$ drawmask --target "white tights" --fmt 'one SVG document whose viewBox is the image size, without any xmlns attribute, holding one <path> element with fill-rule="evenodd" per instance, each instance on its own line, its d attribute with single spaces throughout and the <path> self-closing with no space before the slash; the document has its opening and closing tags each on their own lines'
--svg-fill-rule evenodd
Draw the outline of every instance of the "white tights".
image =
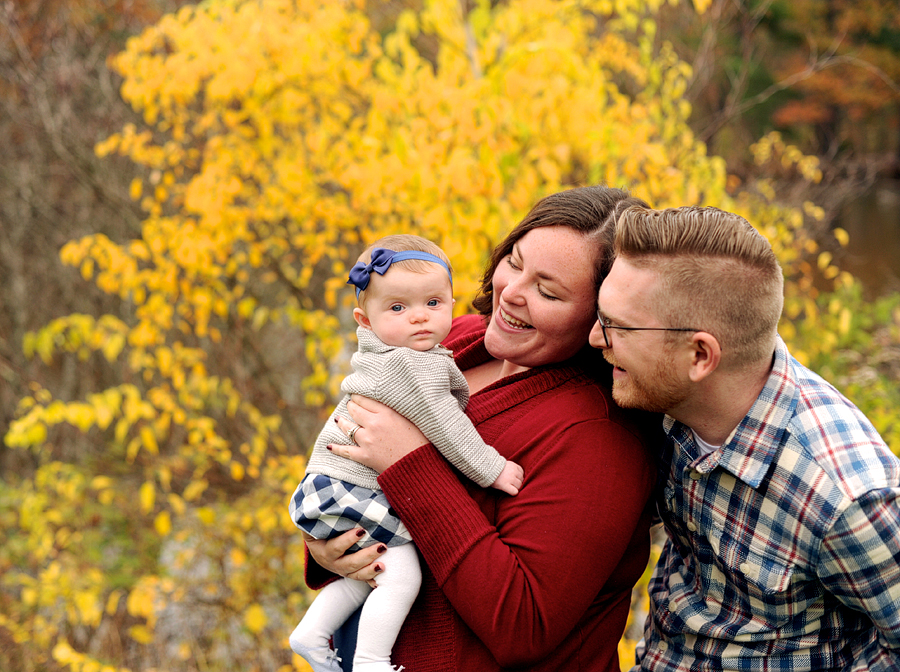
<svg viewBox="0 0 900 672">
<path fill-rule="evenodd" d="M 314 672 L 342 672 L 335 656 L 329 645 L 330 638 L 363 602 L 352 672 L 387 672 L 395 670 L 390 664 L 391 651 L 404 621 L 418 593 L 421 583 L 421 572 L 414 544 L 389 547 L 382 557 L 385 570 L 376 577 L 377 588 L 373 589 L 365 582 L 344 578 L 334 582 L 322 589 L 290 637 L 291 648 L 309 662 Z"/>
</svg>

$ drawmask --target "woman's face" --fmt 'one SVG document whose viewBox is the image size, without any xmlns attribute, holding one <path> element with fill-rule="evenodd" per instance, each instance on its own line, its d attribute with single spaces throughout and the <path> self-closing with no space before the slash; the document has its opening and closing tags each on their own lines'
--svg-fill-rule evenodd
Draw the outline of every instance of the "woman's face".
<svg viewBox="0 0 900 672">
<path fill-rule="evenodd" d="M 580 233 L 564 226 L 551 226 L 532 229 L 515 244 L 510 255 L 501 260 L 493 276 L 493 303 L 491 319 L 485 337 L 486 350 L 495 358 L 520 367 L 528 368 L 562 361 L 574 355 L 585 345 L 596 318 L 597 296 L 593 281 L 597 254 L 593 244 Z"/>
</svg>

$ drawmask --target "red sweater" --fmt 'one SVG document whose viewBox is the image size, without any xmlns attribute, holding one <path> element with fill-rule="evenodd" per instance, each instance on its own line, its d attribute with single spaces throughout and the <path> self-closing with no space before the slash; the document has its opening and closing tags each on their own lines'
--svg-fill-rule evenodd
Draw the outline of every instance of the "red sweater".
<svg viewBox="0 0 900 672">
<path fill-rule="evenodd" d="M 466 412 L 486 442 L 525 468 L 525 486 L 515 498 L 491 488 L 481 488 L 461 476 L 431 445 L 421 447 L 381 474 L 378 482 L 410 531 L 423 558 L 423 586 L 394 647 L 391 662 L 417 672 L 486 672 L 511 668 L 548 672 L 620 672 L 617 649 L 629 611 L 631 588 L 646 567 L 649 550 L 649 500 L 655 477 L 653 437 L 659 425 L 659 417 L 625 412 L 613 403 L 609 388 L 586 375 L 576 359 L 556 365 L 540 367 L 507 377 L 472 395 Z M 482 317 L 471 315 L 457 319 L 445 343 L 453 352 L 462 371 L 487 361 Z M 331 577 L 309 562 L 306 576 L 311 587 L 320 587 Z"/>
</svg>

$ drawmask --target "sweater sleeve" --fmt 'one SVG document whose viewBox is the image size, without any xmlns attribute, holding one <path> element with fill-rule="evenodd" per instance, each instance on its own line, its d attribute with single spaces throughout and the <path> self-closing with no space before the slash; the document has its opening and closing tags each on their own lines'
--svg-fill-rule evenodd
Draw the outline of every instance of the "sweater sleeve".
<svg viewBox="0 0 900 672">
<path fill-rule="evenodd" d="M 469 491 L 430 445 L 413 452 L 382 473 L 378 481 L 410 531 L 434 576 L 456 611 L 487 647 L 502 667 L 532 666 L 550 654 L 567 637 L 601 591 L 627 591 L 644 568 L 645 557 L 639 554 L 641 567 L 630 568 L 627 585 L 606 585 L 636 538 L 646 542 L 647 518 L 644 511 L 655 478 L 647 450 L 636 436 L 617 423 L 601 418 L 572 423 L 560 431 L 525 428 L 514 438 L 537 446 L 532 453 L 538 457 L 523 464 L 528 478 L 517 497 L 505 497 L 486 490 L 482 497 L 495 497 L 496 526 L 490 522 Z M 546 425 L 560 425 L 559 419 L 547 419 Z"/>
</svg>

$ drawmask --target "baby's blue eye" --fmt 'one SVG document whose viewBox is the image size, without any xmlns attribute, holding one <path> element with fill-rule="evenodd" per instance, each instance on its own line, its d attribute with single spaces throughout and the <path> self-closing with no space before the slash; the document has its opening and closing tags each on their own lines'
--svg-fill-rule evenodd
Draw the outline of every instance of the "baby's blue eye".
<svg viewBox="0 0 900 672">
<path fill-rule="evenodd" d="M 439 302 L 438 301 L 437 299 L 432 299 L 428 301 L 427 306 L 432 307 L 433 307 L 437 306 Z"/>
<path fill-rule="evenodd" d="M 403 310 L 403 307 L 400 305 L 394 305 L 390 307 L 390 310 L 394 312 L 399 312 Z"/>
</svg>

